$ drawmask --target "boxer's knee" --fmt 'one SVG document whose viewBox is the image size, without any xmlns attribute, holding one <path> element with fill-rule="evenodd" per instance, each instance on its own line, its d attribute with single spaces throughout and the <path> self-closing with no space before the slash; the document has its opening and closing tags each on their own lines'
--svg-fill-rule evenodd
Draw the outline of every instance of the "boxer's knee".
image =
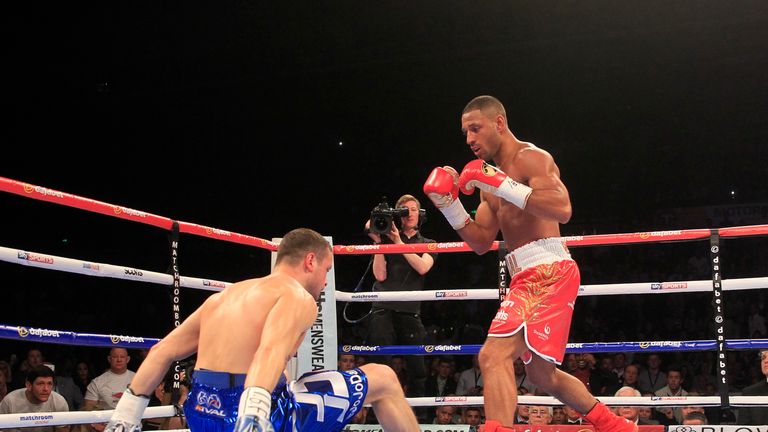
<svg viewBox="0 0 768 432">
<path fill-rule="evenodd" d="M 374 387 L 375 385 L 376 390 L 386 392 L 402 392 L 398 377 L 392 368 L 386 365 L 375 363 L 369 363 L 360 368 L 367 374 L 370 386 Z"/>
</svg>

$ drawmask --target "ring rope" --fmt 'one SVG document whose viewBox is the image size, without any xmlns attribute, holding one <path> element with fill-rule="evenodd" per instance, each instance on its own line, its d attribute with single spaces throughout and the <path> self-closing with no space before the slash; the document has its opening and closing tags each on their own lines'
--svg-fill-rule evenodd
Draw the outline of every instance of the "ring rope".
<svg viewBox="0 0 768 432">
<path fill-rule="evenodd" d="M 75 424 L 100 423 L 105 423 L 109 421 L 114 410 L 104 410 L 102 411 L 88 411 L 0 414 L 0 428 L 5 429 L 45 425 L 52 426 L 59 426 Z M 609 406 L 634 406 L 667 407 L 692 406 L 713 407 L 720 406 L 720 398 L 716 396 L 684 396 L 682 397 L 595 397 L 599 400 Z M 412 407 L 454 405 L 462 406 L 473 405 L 483 405 L 483 396 L 448 396 L 446 397 L 428 397 L 406 398 Z M 768 396 L 730 396 L 731 405 L 735 407 L 758 407 L 768 405 Z M 518 404 L 523 405 L 538 405 L 557 406 L 564 404 L 552 396 L 527 396 L 518 396 Z M 144 419 L 150 418 L 173 417 L 178 413 L 174 405 L 163 405 L 165 406 L 148 407 L 142 415 Z"/>
<path fill-rule="evenodd" d="M 99 277 L 106 277 L 167 285 L 173 283 L 173 275 L 130 267 L 80 260 L 0 246 L 0 261 L 33 267 Z M 498 290 L 494 289 L 471 289 L 432 290 L 415 292 L 407 291 L 375 292 L 352 292 L 336 291 L 337 301 L 354 302 L 387 301 L 417 301 L 472 300 L 498 299 Z M 662 294 L 684 292 L 712 292 L 712 280 L 624 283 L 581 285 L 578 295 L 651 294 Z M 768 277 L 726 279 L 722 280 L 723 290 L 728 291 L 768 288 Z M 220 291 L 233 284 L 229 282 L 200 278 L 181 276 L 180 281 L 182 287 L 213 291 Z"/>
</svg>

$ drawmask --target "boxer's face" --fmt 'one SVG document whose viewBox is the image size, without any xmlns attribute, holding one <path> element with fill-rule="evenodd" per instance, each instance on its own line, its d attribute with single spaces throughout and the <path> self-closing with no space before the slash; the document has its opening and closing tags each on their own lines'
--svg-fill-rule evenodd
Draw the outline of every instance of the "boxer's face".
<svg viewBox="0 0 768 432">
<path fill-rule="evenodd" d="M 316 299 L 327 285 L 327 276 L 333 265 L 333 252 L 327 251 L 323 257 L 315 255 L 314 260 L 315 260 L 315 264 L 312 281 L 310 289 L 310 292 L 315 294 Z"/>
<path fill-rule="evenodd" d="M 501 138 L 499 130 L 498 122 L 479 110 L 473 110 L 462 115 L 461 123 L 462 131 L 466 137 L 466 142 L 472 152 L 480 159 L 487 161 L 492 160 L 496 155 L 500 146 Z"/>
</svg>

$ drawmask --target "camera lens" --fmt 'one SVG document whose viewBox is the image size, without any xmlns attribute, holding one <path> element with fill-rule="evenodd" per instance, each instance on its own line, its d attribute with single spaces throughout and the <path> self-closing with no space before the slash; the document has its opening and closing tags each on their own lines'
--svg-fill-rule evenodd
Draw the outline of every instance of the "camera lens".
<svg viewBox="0 0 768 432">
<path fill-rule="evenodd" d="M 389 233 L 391 226 L 391 221 L 384 217 L 378 217 L 373 219 L 372 223 L 373 231 L 379 233 Z"/>
</svg>

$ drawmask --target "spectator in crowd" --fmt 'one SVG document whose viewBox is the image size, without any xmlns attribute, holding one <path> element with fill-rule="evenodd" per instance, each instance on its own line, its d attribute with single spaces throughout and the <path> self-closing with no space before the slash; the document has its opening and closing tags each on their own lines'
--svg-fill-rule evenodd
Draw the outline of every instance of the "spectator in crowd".
<svg viewBox="0 0 768 432">
<path fill-rule="evenodd" d="M 553 416 L 552 410 L 552 406 L 538 405 L 534 405 L 529 407 L 528 412 L 529 416 L 528 420 L 528 424 L 533 425 L 546 425 L 550 424 Z"/>
<path fill-rule="evenodd" d="M 614 394 L 620 387 L 619 378 L 613 371 L 613 355 L 605 355 L 600 358 L 598 367 L 593 369 L 589 379 L 591 393 L 596 396 L 609 396 Z"/>
<path fill-rule="evenodd" d="M 642 392 L 650 392 L 654 393 L 667 385 L 667 378 L 666 373 L 661 370 L 662 361 L 660 357 L 657 353 L 650 353 L 646 360 L 646 367 L 641 370 L 638 377 L 638 389 Z"/>
<path fill-rule="evenodd" d="M 596 361 L 593 355 L 589 353 L 582 353 L 576 357 L 577 361 L 577 368 L 573 375 L 583 382 L 588 389 L 590 388 L 589 380 L 596 363 Z"/>
<path fill-rule="evenodd" d="M 442 405 L 435 408 L 435 416 L 433 424 L 455 424 L 453 421 L 454 416 L 456 413 L 456 407 L 451 405 Z"/>
<path fill-rule="evenodd" d="M 627 364 L 627 358 L 626 354 L 622 352 L 618 352 L 613 354 L 613 366 L 612 370 L 619 379 L 623 376 L 624 370 Z"/>
<path fill-rule="evenodd" d="M 623 375 L 621 377 L 620 384 L 627 387 L 638 388 L 638 381 L 639 369 L 637 365 L 633 364 L 630 364 L 625 366 Z"/>
<path fill-rule="evenodd" d="M 368 344 L 381 346 L 398 345 L 425 345 L 426 330 L 421 319 L 421 301 L 396 301 L 394 302 L 373 302 L 369 325 Z M 373 258 L 373 273 L 375 278 L 374 291 L 422 291 L 425 286 L 426 274 L 432 269 L 438 253 L 405 253 L 403 254 L 375 254 Z M 399 198 L 395 204 L 395 208 L 408 208 L 408 215 L 392 222 L 392 227 L 378 227 L 390 229 L 386 235 L 371 231 L 371 220 L 366 221 L 365 228 L 375 244 L 381 243 L 396 244 L 435 243 L 434 240 L 422 236 L 419 230 L 424 220 L 421 216 L 421 204 L 413 195 L 405 194 Z M 416 397 L 432 394 L 425 390 L 426 372 L 423 361 L 419 356 L 407 356 L 406 361 L 406 368 L 408 372 L 407 396 Z M 381 363 L 390 364 L 388 356 L 382 356 Z"/>
<path fill-rule="evenodd" d="M 425 394 L 429 396 L 445 396 L 451 394 L 456 394 L 457 383 L 451 372 L 451 363 L 449 358 L 441 357 L 439 361 L 437 375 L 428 378 L 425 384 Z"/>
<path fill-rule="evenodd" d="M 662 397 L 687 396 L 689 393 L 682 388 L 683 379 L 681 370 L 677 365 L 673 365 L 668 368 L 667 375 L 667 385 L 656 391 L 654 395 Z M 680 407 L 674 407 L 672 409 L 676 424 L 682 424 L 683 417 Z"/>
<path fill-rule="evenodd" d="M 516 410 L 515 424 L 528 424 L 529 420 L 529 411 L 530 405 L 525 405 L 518 403 Z M 534 394 L 530 392 L 520 393 L 519 396 L 533 396 Z"/>
<path fill-rule="evenodd" d="M 639 412 L 639 407 L 635 406 L 619 406 L 616 410 L 617 415 L 621 416 L 628 420 L 640 425 L 659 425 L 657 421 L 640 417 Z M 622 387 L 613 395 L 616 397 L 640 397 L 641 393 L 637 389 L 630 387 Z"/>
<path fill-rule="evenodd" d="M 762 406 L 760 407 L 743 407 L 738 409 L 738 423 L 745 425 L 768 425 L 768 407 Z M 768 396 L 768 350 L 762 350 L 759 355 L 761 371 L 764 376 L 762 380 L 757 383 L 744 388 L 742 392 L 743 396 Z"/>
<path fill-rule="evenodd" d="M 685 417 L 682 422 L 683 425 L 705 425 L 709 424 L 707 418 L 704 413 L 698 412 L 689 412 Z"/>
<path fill-rule="evenodd" d="M 33 347 L 28 350 L 25 359 L 20 363 L 18 368 L 13 375 L 13 379 L 11 383 L 11 389 L 15 390 L 25 387 L 25 382 L 28 371 L 37 366 L 42 365 L 44 361 L 44 357 L 41 350 L 37 347 Z"/>
<path fill-rule="evenodd" d="M 695 406 L 687 405 L 689 406 L 684 406 L 680 407 L 683 418 L 684 418 L 689 414 L 694 412 L 698 412 L 704 414 L 706 417 L 706 413 L 704 407 L 700 406 Z"/>
<path fill-rule="evenodd" d="M 568 405 L 564 405 L 563 410 L 566 416 L 566 420 L 564 424 L 569 425 L 577 425 L 586 424 L 585 420 L 581 416 L 578 411 Z"/>
<path fill-rule="evenodd" d="M 350 370 L 356 367 L 355 360 L 355 356 L 352 354 L 339 354 L 337 362 L 337 366 L 338 370 L 345 371 Z"/>
<path fill-rule="evenodd" d="M 482 418 L 482 411 L 480 407 L 474 406 L 465 406 L 462 411 L 461 424 L 465 424 L 469 425 L 469 432 L 477 432 L 479 428 Z"/>
<path fill-rule="evenodd" d="M 407 395 L 407 370 L 405 366 L 405 361 L 402 355 L 395 355 L 390 358 L 390 366 L 393 370 L 397 376 L 401 386 Z"/>
<path fill-rule="evenodd" d="M 460 396 L 477 396 L 482 395 L 483 382 L 478 360 L 478 354 L 474 354 L 472 357 L 472 366 L 460 373 L 456 390 L 456 394 Z"/>
<path fill-rule="evenodd" d="M 552 419 L 551 424 L 566 424 L 567 418 L 563 406 L 554 406 L 552 412 Z"/>
<path fill-rule="evenodd" d="M 659 424 L 658 420 L 653 419 L 653 408 L 648 406 L 639 406 L 638 409 L 638 417 L 645 424 Z"/>
<path fill-rule="evenodd" d="M 77 386 L 84 397 L 88 386 L 93 378 L 92 373 L 91 374 L 92 369 L 88 363 L 84 361 L 81 361 L 76 364 L 75 373 L 73 377 L 74 382 Z"/>
<path fill-rule="evenodd" d="M 96 405 L 101 409 L 114 409 L 126 389 L 135 375 L 134 371 L 128 370 L 128 365 L 130 358 L 128 351 L 124 348 L 115 347 L 110 350 L 107 359 L 110 368 L 107 371 L 93 379 L 87 388 L 84 405 L 84 410 L 92 410 Z"/>
<path fill-rule="evenodd" d="M 75 411 L 80 410 L 84 402 L 84 395 L 82 394 L 72 378 L 62 373 L 56 374 L 57 370 L 56 366 L 52 363 L 46 361 L 43 364 L 53 370 L 55 375 L 54 384 L 54 391 L 64 397 L 67 402 L 70 411 Z"/>
<path fill-rule="evenodd" d="M 0 414 L 55 412 L 64 412 L 69 410 L 65 399 L 53 390 L 54 380 L 54 371 L 41 364 L 28 367 L 25 382 L 25 388 L 14 390 L 7 394 L 0 404 Z M 54 432 L 52 431 L 63 432 L 69 431 L 69 426 L 37 426 L 39 427 L 7 428 L 2 432 Z"/>
</svg>

